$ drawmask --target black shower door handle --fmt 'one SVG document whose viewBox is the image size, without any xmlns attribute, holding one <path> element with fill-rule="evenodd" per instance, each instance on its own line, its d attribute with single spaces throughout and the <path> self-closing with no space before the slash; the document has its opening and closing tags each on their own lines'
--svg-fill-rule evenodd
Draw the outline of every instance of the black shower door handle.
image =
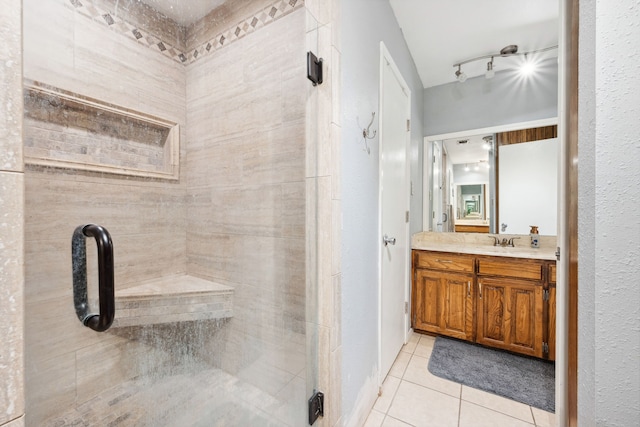
<svg viewBox="0 0 640 427">
<path fill-rule="evenodd" d="M 73 292 L 76 315 L 84 325 L 98 332 L 106 331 L 112 325 L 115 315 L 114 278 L 113 246 L 110 234 L 104 227 L 92 224 L 78 226 L 74 232 L 72 239 Z M 87 287 L 86 241 L 86 237 L 95 237 L 98 253 L 99 287 L 99 314 L 92 313 L 88 302 Z"/>
</svg>

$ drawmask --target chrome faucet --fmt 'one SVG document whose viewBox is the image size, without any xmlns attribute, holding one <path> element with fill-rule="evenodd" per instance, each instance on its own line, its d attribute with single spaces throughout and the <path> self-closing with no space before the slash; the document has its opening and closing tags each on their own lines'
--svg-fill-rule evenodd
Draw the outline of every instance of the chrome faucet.
<svg viewBox="0 0 640 427">
<path fill-rule="evenodd" d="M 509 247 L 515 247 L 514 242 L 515 239 L 519 239 L 521 237 L 512 237 L 508 239 L 504 237 L 501 241 L 498 236 L 487 236 L 490 238 L 494 239 L 494 246 Z"/>
</svg>

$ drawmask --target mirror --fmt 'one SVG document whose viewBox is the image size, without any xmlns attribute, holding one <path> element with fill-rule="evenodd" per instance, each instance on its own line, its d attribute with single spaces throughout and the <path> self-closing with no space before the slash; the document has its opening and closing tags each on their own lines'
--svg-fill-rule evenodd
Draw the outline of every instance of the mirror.
<svg viewBox="0 0 640 427">
<path fill-rule="evenodd" d="M 425 203 L 425 211 L 432 213 L 432 221 L 428 224 L 431 231 L 489 233 L 528 234 L 531 226 L 538 226 L 542 234 L 555 235 L 557 231 L 557 176 L 558 154 L 557 129 L 556 125 L 538 126 L 541 122 L 535 122 L 478 130 L 473 130 L 447 135 L 437 140 L 427 140 L 427 146 L 431 146 L 431 150 L 425 149 L 425 166 L 427 162 L 427 151 L 432 165 L 424 170 L 440 170 L 439 176 L 444 176 L 448 179 L 438 179 L 425 186 L 432 194 L 424 194 L 425 201 L 431 201 L 431 212 Z M 554 123 L 553 119 L 544 123 Z"/>
<path fill-rule="evenodd" d="M 457 185 L 455 190 L 457 194 L 454 210 L 456 213 L 455 219 L 463 220 L 466 219 L 482 220 L 487 219 L 485 208 L 486 204 L 484 201 L 485 191 L 485 184 L 476 184 L 474 185 Z"/>
</svg>

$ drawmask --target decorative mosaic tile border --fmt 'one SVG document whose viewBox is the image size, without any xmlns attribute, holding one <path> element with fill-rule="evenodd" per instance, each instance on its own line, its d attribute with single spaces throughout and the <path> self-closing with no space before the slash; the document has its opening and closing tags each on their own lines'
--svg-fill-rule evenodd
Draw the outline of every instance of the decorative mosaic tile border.
<svg viewBox="0 0 640 427">
<path fill-rule="evenodd" d="M 239 23 L 221 32 L 192 51 L 185 52 L 153 35 L 144 29 L 131 24 L 103 9 L 94 5 L 90 0 L 68 0 L 67 5 L 72 7 L 79 13 L 86 17 L 104 25 L 123 35 L 135 40 L 139 43 L 168 57 L 179 63 L 190 64 L 201 58 L 226 46 L 252 32 L 302 7 L 305 0 L 278 0 L 270 6 L 243 20 Z"/>
</svg>

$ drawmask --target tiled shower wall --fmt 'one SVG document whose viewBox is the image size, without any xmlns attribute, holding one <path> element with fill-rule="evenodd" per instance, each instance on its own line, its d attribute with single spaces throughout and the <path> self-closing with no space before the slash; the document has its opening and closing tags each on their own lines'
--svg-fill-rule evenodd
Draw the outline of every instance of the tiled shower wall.
<svg viewBox="0 0 640 427">
<path fill-rule="evenodd" d="M 110 10 L 114 24 L 102 14 L 92 17 L 78 10 L 78 2 L 63 0 L 46 1 L 24 0 L 24 26 L 25 78 L 168 119 L 181 125 L 181 181 L 176 182 L 26 166 L 26 285 L 27 422 L 34 426 L 64 408 L 73 408 L 93 398 L 101 389 L 176 362 L 168 352 L 115 333 L 97 334 L 82 326 L 72 311 L 70 237 L 76 225 L 92 222 L 104 225 L 114 237 L 117 287 L 128 287 L 148 278 L 184 272 L 235 286 L 234 319 L 212 335 L 211 346 L 202 348 L 199 356 L 286 401 L 296 397 L 297 408 L 304 411 L 305 253 L 305 101 L 309 83 L 305 78 L 304 13 L 290 10 L 296 2 L 283 3 L 290 14 L 275 21 L 279 13 L 255 15 L 273 24 L 251 37 L 226 36 L 233 46 L 185 63 L 161 52 L 154 38 L 143 42 L 122 32 L 138 16 L 125 8 L 120 15 Z M 35 123 L 27 123 L 26 134 L 33 134 Z M 225 10 L 218 12 L 235 19 L 238 15 Z M 177 30 L 175 45 L 181 47 L 181 33 Z M 205 41 L 215 32 L 202 32 Z M 192 30 L 190 40 L 196 40 L 198 31 Z M 108 0 L 94 3 L 108 8 Z"/>
<path fill-rule="evenodd" d="M 2 46 L 0 52 L 0 306 L 0 426 L 15 427 L 24 426 L 23 345 L 23 199 L 24 178 L 22 160 L 22 118 L 21 71 L 22 67 L 21 52 L 21 14 L 20 1 L 12 0 L 0 0 L 0 42 Z"/>
</svg>

